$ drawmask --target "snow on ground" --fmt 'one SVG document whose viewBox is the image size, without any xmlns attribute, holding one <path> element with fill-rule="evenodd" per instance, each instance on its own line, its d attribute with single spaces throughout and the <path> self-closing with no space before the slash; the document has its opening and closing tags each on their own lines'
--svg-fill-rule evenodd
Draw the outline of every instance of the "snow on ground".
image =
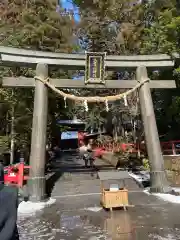
<svg viewBox="0 0 180 240">
<path fill-rule="evenodd" d="M 157 194 L 152 194 L 154 195 L 162 199 L 162 200 L 174 203 L 180 204 L 180 196 L 176 196 L 171 194 L 155 193 Z"/>
<path fill-rule="evenodd" d="M 158 240 L 176 240 L 176 238 L 171 234 L 169 234 L 165 237 L 160 236 L 156 234 L 149 234 L 148 238 L 149 236 L 151 239 Z"/>
<path fill-rule="evenodd" d="M 144 194 L 145 193 L 149 195 L 153 195 L 163 200 L 168 202 L 180 204 L 180 196 L 176 196 L 172 194 L 155 193 L 151 193 L 150 194 L 149 189 L 145 189 L 147 190 L 144 190 Z M 129 173 L 129 174 L 133 179 L 139 183 L 143 183 L 141 182 L 150 180 L 150 175 L 148 171 L 140 171 L 140 172 L 136 174 L 132 173 Z M 180 188 L 172 188 L 172 190 L 176 192 L 180 192 Z"/>
<path fill-rule="evenodd" d="M 40 211 L 46 207 L 55 203 L 56 201 L 55 199 L 51 198 L 48 201 L 44 202 L 40 202 L 36 203 L 28 201 L 27 202 L 23 201 L 19 204 L 18 211 L 18 215 L 32 215 L 36 213 L 38 211 Z"/>
<path fill-rule="evenodd" d="M 102 210 L 104 208 L 100 207 L 95 207 L 97 206 L 93 207 L 86 208 L 83 210 L 86 210 L 94 212 L 98 212 Z"/>
<path fill-rule="evenodd" d="M 144 181 L 149 181 L 150 179 L 150 175 L 148 171 L 139 171 L 139 172 L 135 174 L 136 173 L 129 172 L 129 174 L 133 179 L 139 183 L 142 183 Z"/>
<path fill-rule="evenodd" d="M 129 177 L 130 176 L 136 181 L 140 183 L 142 183 L 142 176 L 137 175 L 133 173 L 129 173 Z"/>
<path fill-rule="evenodd" d="M 145 192 L 146 194 L 155 196 L 163 200 L 168 202 L 180 204 L 180 196 L 176 196 L 171 194 L 157 193 L 150 193 L 149 190 L 145 189 L 147 190 L 144 190 L 144 194 Z"/>
<path fill-rule="evenodd" d="M 173 187 L 172 190 L 179 193 L 180 191 L 180 187 Z"/>
</svg>

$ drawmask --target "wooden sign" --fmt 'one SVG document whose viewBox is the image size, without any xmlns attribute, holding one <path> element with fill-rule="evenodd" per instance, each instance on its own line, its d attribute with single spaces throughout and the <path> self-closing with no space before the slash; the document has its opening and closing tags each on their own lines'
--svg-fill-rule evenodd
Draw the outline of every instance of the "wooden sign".
<svg viewBox="0 0 180 240">
<path fill-rule="evenodd" d="M 86 52 L 86 57 L 85 74 L 85 84 L 93 83 L 94 84 L 105 84 L 104 76 L 105 72 L 105 61 L 106 53 L 90 52 Z"/>
</svg>

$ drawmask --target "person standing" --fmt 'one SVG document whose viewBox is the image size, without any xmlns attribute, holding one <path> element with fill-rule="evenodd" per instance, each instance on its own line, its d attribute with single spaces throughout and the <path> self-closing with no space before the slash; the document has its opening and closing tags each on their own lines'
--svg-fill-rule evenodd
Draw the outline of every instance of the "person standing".
<svg viewBox="0 0 180 240">
<path fill-rule="evenodd" d="M 93 141 L 94 140 L 90 139 L 87 146 L 88 156 L 88 160 L 91 168 L 94 168 L 94 160 L 92 147 Z"/>
<path fill-rule="evenodd" d="M 80 149 L 79 147 L 80 156 L 84 161 L 86 169 L 88 166 L 88 159 L 89 155 L 88 150 L 88 144 L 84 142 L 79 143 L 81 144 Z"/>
</svg>

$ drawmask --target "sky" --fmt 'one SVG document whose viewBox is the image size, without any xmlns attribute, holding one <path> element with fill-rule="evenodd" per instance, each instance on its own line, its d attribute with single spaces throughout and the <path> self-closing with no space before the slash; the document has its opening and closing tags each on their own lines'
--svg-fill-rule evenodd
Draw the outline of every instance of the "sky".
<svg viewBox="0 0 180 240">
<path fill-rule="evenodd" d="M 73 8 L 75 15 L 75 20 L 78 21 L 80 20 L 79 12 L 77 7 L 76 7 L 72 4 L 72 0 L 58 0 L 62 5 L 62 7 L 68 9 L 72 10 Z M 141 0 L 137 0 L 138 3 L 140 3 L 143 1 Z"/>
<path fill-rule="evenodd" d="M 78 12 L 79 12 L 77 7 L 73 5 L 71 0 L 59 0 L 62 5 L 62 7 L 67 9 L 68 10 L 69 9 L 74 11 L 75 16 L 75 20 L 78 21 L 80 20 L 80 17 Z"/>
<path fill-rule="evenodd" d="M 80 19 L 79 12 L 77 7 L 73 5 L 71 0 L 59 0 L 62 5 L 62 7 L 67 9 L 68 11 L 68 9 L 72 10 L 73 9 L 75 15 L 73 16 L 75 16 L 75 20 L 78 22 Z M 80 76 L 74 76 L 73 79 L 75 80 L 83 78 Z"/>
</svg>

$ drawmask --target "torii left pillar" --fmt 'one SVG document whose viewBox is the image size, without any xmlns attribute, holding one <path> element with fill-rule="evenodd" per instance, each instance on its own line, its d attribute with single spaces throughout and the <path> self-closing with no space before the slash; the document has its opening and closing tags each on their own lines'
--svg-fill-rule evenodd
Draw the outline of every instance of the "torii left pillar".
<svg viewBox="0 0 180 240">
<path fill-rule="evenodd" d="M 28 183 L 29 200 L 35 202 L 42 201 L 46 198 L 45 185 L 45 168 L 46 136 L 47 125 L 48 103 L 48 92 L 47 88 L 43 82 L 36 80 L 35 85 L 34 107 L 33 118 L 32 130 L 31 145 L 30 164 L 31 168 L 30 171 L 30 177 Z M 44 80 L 48 78 L 48 65 L 44 64 L 37 64 L 36 72 L 36 76 Z"/>
</svg>

